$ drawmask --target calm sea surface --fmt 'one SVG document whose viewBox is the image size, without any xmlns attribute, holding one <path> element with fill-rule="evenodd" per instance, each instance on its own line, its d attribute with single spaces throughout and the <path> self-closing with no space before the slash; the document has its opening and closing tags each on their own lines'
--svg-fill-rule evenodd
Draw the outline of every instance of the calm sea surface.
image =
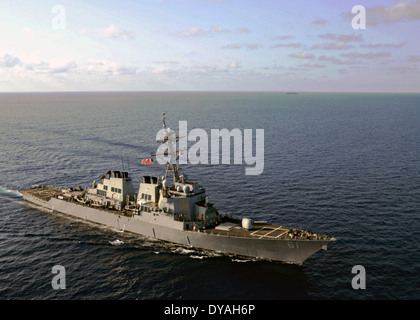
<svg viewBox="0 0 420 320">
<path fill-rule="evenodd" d="M 420 94 L 307 94 L 292 95 L 269 93 L 66 93 L 40 94 L 0 94 L 0 299 L 311 299 L 420 299 Z M 185 165 L 184 170 L 192 180 L 202 181 L 211 200 L 221 212 L 334 235 L 337 241 L 329 245 L 328 251 L 320 251 L 300 266 L 242 259 L 173 245 L 135 235 L 120 232 L 40 210 L 25 204 L 17 190 L 36 184 L 45 184 L 57 187 L 88 186 L 108 170 L 130 170 L 136 181 L 143 175 L 162 174 L 162 166 L 142 167 L 139 162 L 156 150 L 155 136 L 161 125 L 161 112 L 166 112 L 168 125 L 177 130 L 179 120 L 188 120 L 188 129 L 203 128 L 210 134 L 210 129 L 255 129 L 264 129 L 265 143 L 264 172 L 257 176 L 245 176 L 245 165 Z M 51 285 L 52 269 L 57 264 L 66 268 L 66 290 L 54 290 Z M 366 290 L 352 289 L 352 267 L 360 264 L 366 269 Z"/>
</svg>

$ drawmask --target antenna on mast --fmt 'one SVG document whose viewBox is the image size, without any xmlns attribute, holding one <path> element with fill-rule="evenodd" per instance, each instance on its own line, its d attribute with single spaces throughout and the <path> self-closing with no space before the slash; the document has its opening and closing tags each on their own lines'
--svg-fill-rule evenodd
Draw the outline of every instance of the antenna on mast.
<svg viewBox="0 0 420 320">
<path fill-rule="evenodd" d="M 165 179 L 166 180 L 168 175 L 168 171 L 173 171 L 174 183 L 179 181 L 179 171 L 180 169 L 177 165 L 177 160 L 179 156 L 179 152 L 177 149 L 176 144 L 179 139 L 175 134 L 175 132 L 166 126 L 165 112 L 162 112 L 163 129 L 163 135 L 162 139 L 158 139 L 157 141 L 165 144 L 167 149 L 164 153 L 165 156 L 169 156 L 169 160 L 166 164 L 166 168 Z M 159 157 L 157 154 L 151 154 L 151 156 Z"/>
<path fill-rule="evenodd" d="M 162 115 L 163 124 L 163 128 L 166 129 L 165 114 L 165 112 L 163 112 Z"/>
</svg>

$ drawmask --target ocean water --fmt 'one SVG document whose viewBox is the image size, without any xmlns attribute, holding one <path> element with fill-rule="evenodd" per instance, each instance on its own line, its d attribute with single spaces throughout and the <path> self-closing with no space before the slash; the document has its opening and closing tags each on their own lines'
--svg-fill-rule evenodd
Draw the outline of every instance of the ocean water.
<svg viewBox="0 0 420 320">
<path fill-rule="evenodd" d="M 125 300 L 196 299 L 200 300 L 352 299 L 404 300 L 420 298 L 420 232 L 420 94 L 303 93 L 296 95 L 276 93 L 180 93 L 20 93 L 0 94 L 0 299 L 120 299 Z M 162 166 L 141 166 L 139 161 L 157 150 L 155 136 L 161 125 L 161 112 L 166 112 L 168 125 L 177 131 L 179 120 L 188 120 L 188 129 L 203 128 L 209 133 L 211 129 L 264 129 L 265 145 L 263 174 L 255 176 L 245 176 L 245 165 L 183 165 L 190 179 L 201 181 L 206 187 L 210 199 L 221 212 L 334 235 L 337 241 L 329 245 L 328 251 L 320 251 L 300 266 L 248 259 L 196 250 L 110 229 L 37 209 L 24 203 L 19 190 L 35 184 L 45 184 L 57 187 L 88 186 L 108 170 L 130 170 L 135 182 L 145 174 L 162 174 Z M 54 265 L 64 266 L 66 271 L 66 290 L 54 290 L 51 284 Z M 363 265 L 366 272 L 366 289 L 355 290 L 352 286 L 354 265 Z"/>
</svg>

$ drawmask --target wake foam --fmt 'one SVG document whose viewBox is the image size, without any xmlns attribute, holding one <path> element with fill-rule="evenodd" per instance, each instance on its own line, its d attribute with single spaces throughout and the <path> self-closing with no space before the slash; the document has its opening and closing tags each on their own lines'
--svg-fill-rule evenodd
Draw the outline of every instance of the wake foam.
<svg viewBox="0 0 420 320">
<path fill-rule="evenodd" d="M 124 242 L 118 239 L 117 239 L 113 241 L 109 241 L 110 244 L 113 245 L 120 245 L 124 244 Z"/>
<path fill-rule="evenodd" d="M 17 197 L 23 197 L 23 196 L 18 190 L 14 190 L 3 187 L 0 186 L 0 194 L 4 194 L 11 195 Z"/>
</svg>

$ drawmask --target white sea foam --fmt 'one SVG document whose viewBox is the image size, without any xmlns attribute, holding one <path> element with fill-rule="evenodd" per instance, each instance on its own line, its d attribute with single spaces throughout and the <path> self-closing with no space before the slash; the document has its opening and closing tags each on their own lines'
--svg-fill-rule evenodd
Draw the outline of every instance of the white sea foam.
<svg viewBox="0 0 420 320">
<path fill-rule="evenodd" d="M 118 239 L 117 239 L 113 241 L 109 241 L 110 244 L 115 245 L 120 245 L 124 244 L 124 242 Z"/>
<path fill-rule="evenodd" d="M 242 263 L 246 262 L 250 262 L 253 260 L 249 260 L 245 259 L 247 260 L 241 259 L 233 259 L 230 261 L 234 262 L 238 262 Z"/>
<path fill-rule="evenodd" d="M 18 190 L 14 190 L 6 188 L 0 186 L 0 193 L 13 195 L 14 196 L 23 197 L 23 196 Z"/>
</svg>

